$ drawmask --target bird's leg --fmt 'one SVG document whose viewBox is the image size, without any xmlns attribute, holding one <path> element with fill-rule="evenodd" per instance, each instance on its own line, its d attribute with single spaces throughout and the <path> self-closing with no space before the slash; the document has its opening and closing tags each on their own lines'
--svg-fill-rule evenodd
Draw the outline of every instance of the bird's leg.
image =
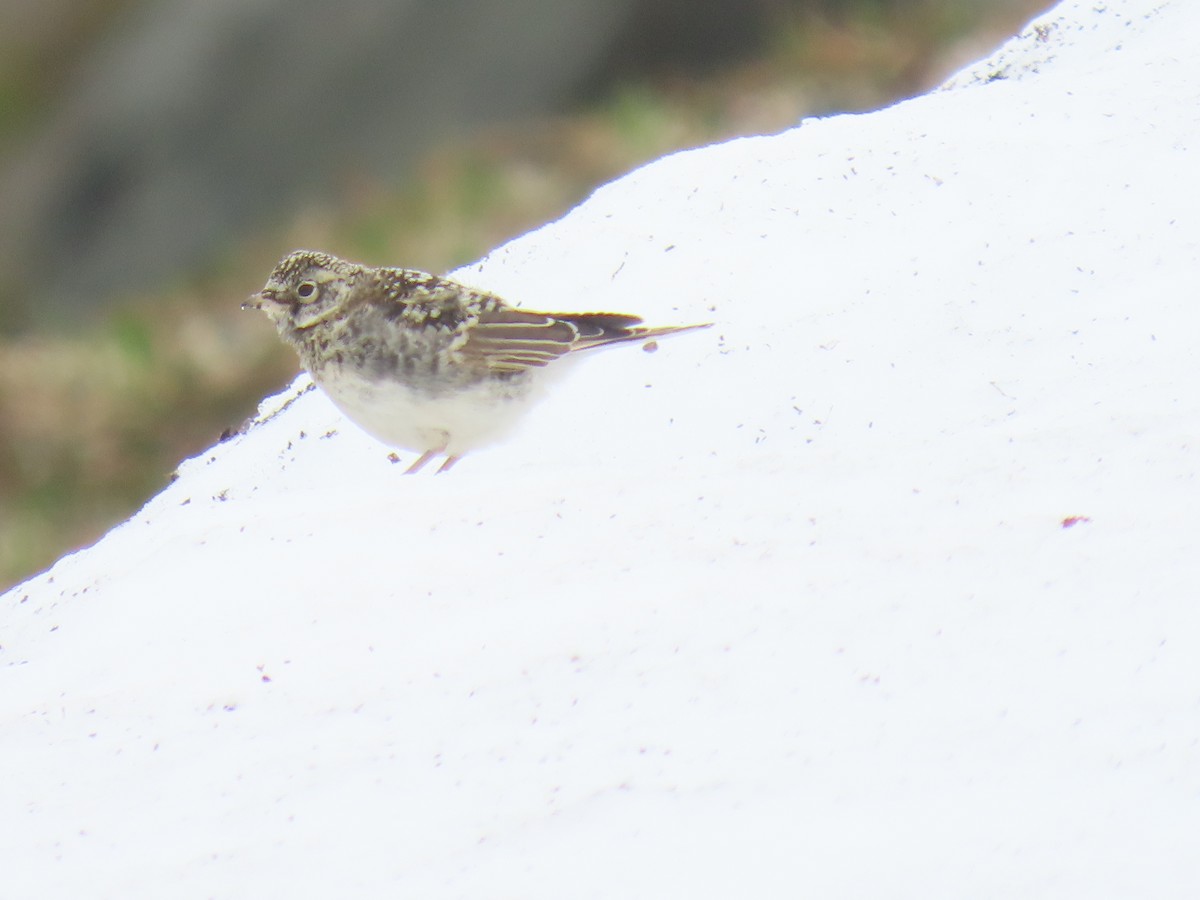
<svg viewBox="0 0 1200 900">
<path fill-rule="evenodd" d="M 426 451 L 405 470 L 404 474 L 414 474 L 418 472 L 435 456 L 442 452 L 440 449 L 431 449 Z"/>
<path fill-rule="evenodd" d="M 440 440 L 437 445 L 428 449 L 406 469 L 405 474 L 414 474 L 421 470 L 433 457 L 446 452 L 450 439 L 449 433 L 444 431 L 439 434 Z M 438 470 L 439 473 L 448 469 L 458 457 L 450 456 Z"/>
<path fill-rule="evenodd" d="M 438 469 L 435 474 L 441 474 L 448 471 L 458 462 L 461 457 L 456 455 L 449 455 Z"/>
</svg>

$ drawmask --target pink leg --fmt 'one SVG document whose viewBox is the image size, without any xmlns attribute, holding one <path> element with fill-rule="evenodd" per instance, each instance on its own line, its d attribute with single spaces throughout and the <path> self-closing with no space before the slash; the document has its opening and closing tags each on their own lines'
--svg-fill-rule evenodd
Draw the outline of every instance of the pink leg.
<svg viewBox="0 0 1200 900">
<path fill-rule="evenodd" d="M 458 462 L 461 457 L 454 455 L 449 455 L 445 460 L 435 474 L 441 474 L 448 471 Z"/>
<path fill-rule="evenodd" d="M 443 451 L 436 449 L 432 449 L 426 451 L 406 469 L 404 474 L 414 474 L 420 471 L 431 459 Z"/>
</svg>

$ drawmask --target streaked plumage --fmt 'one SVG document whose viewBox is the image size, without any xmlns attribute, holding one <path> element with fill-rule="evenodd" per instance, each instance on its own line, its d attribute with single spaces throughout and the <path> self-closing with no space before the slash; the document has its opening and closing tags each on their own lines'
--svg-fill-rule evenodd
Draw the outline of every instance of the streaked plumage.
<svg viewBox="0 0 1200 900">
<path fill-rule="evenodd" d="M 295 251 L 279 262 L 263 289 L 243 306 L 264 309 L 317 383 L 349 418 L 385 444 L 422 454 L 407 471 L 415 472 L 437 454 L 447 456 L 439 471 L 449 469 L 462 454 L 503 435 L 513 425 L 533 395 L 545 367 L 573 352 L 622 342 L 643 341 L 708 325 L 645 327 L 637 316 L 609 313 L 544 313 L 514 308 L 497 296 L 424 272 L 395 268 L 371 268 L 315 251 Z"/>
</svg>

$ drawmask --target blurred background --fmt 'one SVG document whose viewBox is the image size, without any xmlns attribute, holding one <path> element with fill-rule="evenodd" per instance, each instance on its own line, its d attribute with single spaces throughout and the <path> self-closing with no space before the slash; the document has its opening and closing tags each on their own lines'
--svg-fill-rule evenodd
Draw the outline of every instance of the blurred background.
<svg viewBox="0 0 1200 900">
<path fill-rule="evenodd" d="M 802 117 L 876 108 L 928 89 L 1018 30 L 1051 0 L 450 0 L 0 0 L 0 285 L 0 590 L 49 565 L 66 551 L 95 540 L 165 485 L 178 461 L 207 447 L 254 412 L 259 398 L 287 384 L 298 365 L 264 318 L 238 310 L 286 250 L 310 246 L 368 262 L 446 271 L 566 211 L 600 184 L 672 150 L 791 127 Z"/>
</svg>

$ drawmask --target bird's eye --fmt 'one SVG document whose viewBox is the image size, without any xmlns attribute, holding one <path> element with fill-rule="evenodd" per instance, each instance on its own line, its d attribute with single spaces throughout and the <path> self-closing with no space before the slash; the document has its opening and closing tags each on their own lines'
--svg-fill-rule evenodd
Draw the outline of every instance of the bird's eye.
<svg viewBox="0 0 1200 900">
<path fill-rule="evenodd" d="M 296 292 L 298 298 L 302 301 L 310 301 L 316 297 L 318 290 L 317 284 L 312 281 L 304 281 L 297 287 Z"/>
</svg>

